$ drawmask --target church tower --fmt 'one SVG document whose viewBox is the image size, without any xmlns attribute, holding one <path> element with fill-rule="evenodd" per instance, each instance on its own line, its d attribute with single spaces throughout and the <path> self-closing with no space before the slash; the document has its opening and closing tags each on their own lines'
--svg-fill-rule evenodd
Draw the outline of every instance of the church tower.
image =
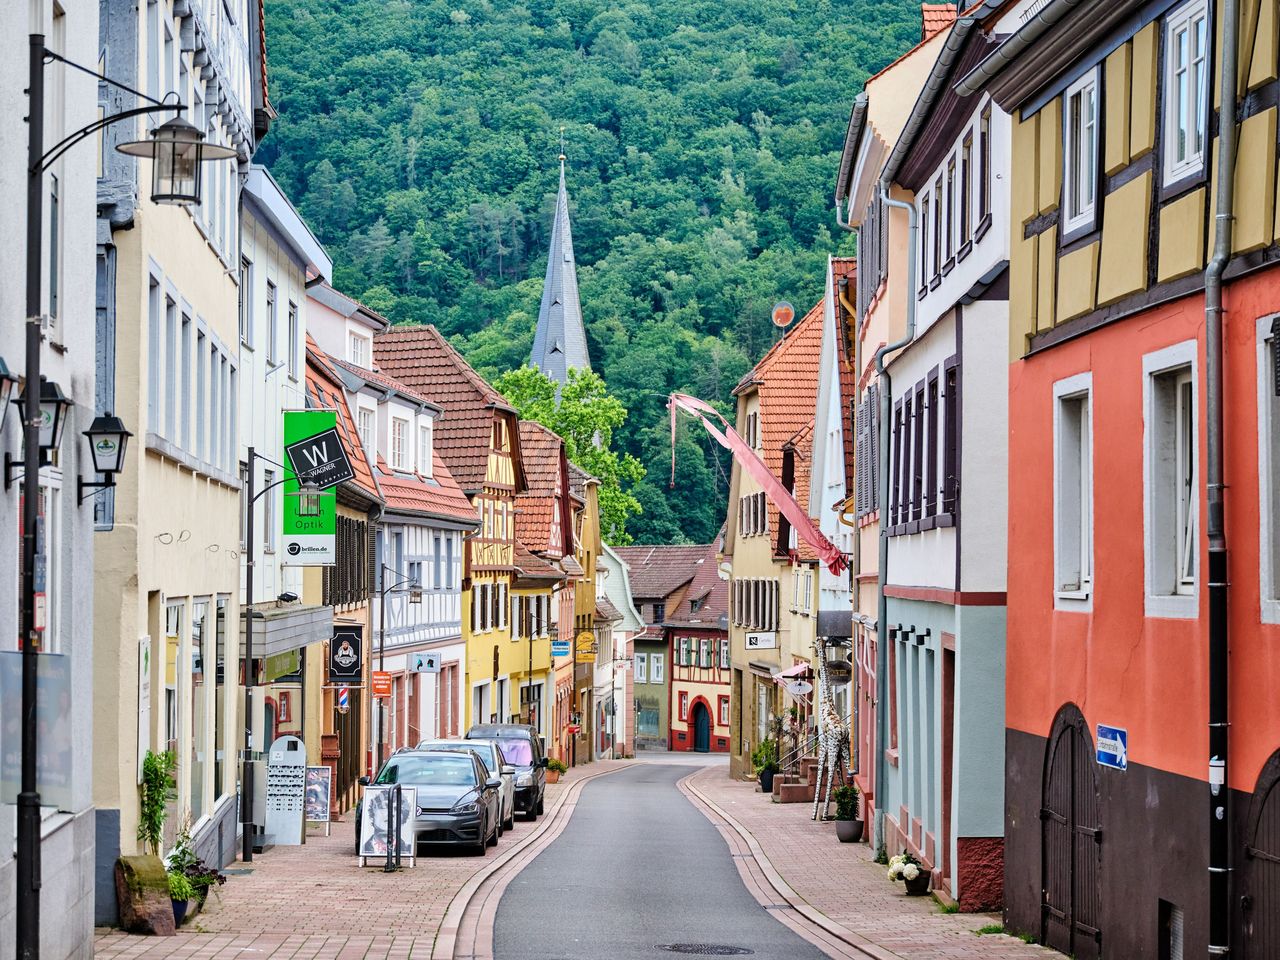
<svg viewBox="0 0 1280 960">
<path fill-rule="evenodd" d="M 560 386 L 568 383 L 568 369 L 591 369 L 580 304 L 565 179 L 565 154 L 560 155 L 560 180 L 544 286 L 530 362 Z"/>
</svg>

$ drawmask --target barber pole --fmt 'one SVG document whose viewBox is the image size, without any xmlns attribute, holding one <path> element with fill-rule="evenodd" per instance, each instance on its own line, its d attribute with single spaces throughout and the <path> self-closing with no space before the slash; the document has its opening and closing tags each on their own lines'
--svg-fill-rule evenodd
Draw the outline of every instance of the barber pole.
<svg viewBox="0 0 1280 960">
<path fill-rule="evenodd" d="M 340 713 L 345 714 L 349 712 L 349 688 L 344 686 L 338 689 L 338 709 Z"/>
</svg>

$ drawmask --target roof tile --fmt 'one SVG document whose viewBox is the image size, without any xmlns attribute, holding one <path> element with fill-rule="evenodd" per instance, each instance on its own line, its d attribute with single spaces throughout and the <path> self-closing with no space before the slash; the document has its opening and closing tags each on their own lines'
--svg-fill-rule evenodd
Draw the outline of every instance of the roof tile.
<svg viewBox="0 0 1280 960">
<path fill-rule="evenodd" d="M 359 439 L 340 378 L 332 366 L 328 357 L 308 334 L 306 343 L 307 359 L 305 374 L 308 402 L 319 408 L 334 409 L 338 416 L 337 428 L 353 470 L 354 478 L 350 482 L 368 496 L 379 502 L 383 499 Z"/>
<path fill-rule="evenodd" d="M 668 596 L 693 579 L 706 555 L 709 546 L 704 545 L 652 545 L 613 547 L 614 552 L 627 564 L 633 599 L 660 599 Z"/>
</svg>

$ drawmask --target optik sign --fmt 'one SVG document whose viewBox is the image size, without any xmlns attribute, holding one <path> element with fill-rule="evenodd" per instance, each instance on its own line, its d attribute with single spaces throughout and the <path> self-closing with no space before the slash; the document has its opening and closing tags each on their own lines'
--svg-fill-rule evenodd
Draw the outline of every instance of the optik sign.
<svg viewBox="0 0 1280 960">
<path fill-rule="evenodd" d="M 299 514 L 299 480 L 314 484 L 323 491 L 354 475 L 337 430 L 337 412 L 319 410 L 314 411 L 285 411 L 283 428 L 285 476 L 282 518 L 283 526 L 284 564 L 298 566 L 328 566 L 336 563 L 336 509 L 334 496 L 320 496 L 319 516 L 305 517 Z"/>
</svg>

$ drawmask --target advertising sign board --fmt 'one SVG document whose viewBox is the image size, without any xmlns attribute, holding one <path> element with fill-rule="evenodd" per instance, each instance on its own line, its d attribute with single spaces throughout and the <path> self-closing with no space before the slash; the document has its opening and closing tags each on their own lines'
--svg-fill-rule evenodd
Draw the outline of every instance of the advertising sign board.
<svg viewBox="0 0 1280 960">
<path fill-rule="evenodd" d="M 330 410 L 285 411 L 283 431 L 285 459 L 283 508 L 281 512 L 283 528 L 284 564 L 295 566 L 327 566 L 336 563 L 336 503 L 333 496 L 319 496 L 319 516 L 300 516 L 300 498 L 296 496 L 302 482 L 313 483 L 323 491 L 354 475 L 336 428 L 337 412 Z"/>
<path fill-rule="evenodd" d="M 435 652 L 422 652 L 410 655 L 410 671 L 418 673 L 441 673 L 440 655 Z"/>
<path fill-rule="evenodd" d="M 293 736 L 278 737 L 270 746 L 267 765 L 265 841 L 278 845 L 298 845 L 302 843 L 306 780 L 306 752 L 302 740 Z"/>
<path fill-rule="evenodd" d="M 359 853 L 363 865 L 375 858 L 380 861 L 387 856 L 389 830 L 388 825 L 391 819 L 394 786 L 367 786 L 364 791 L 361 812 Z M 401 786 L 402 800 L 398 828 L 391 832 L 398 836 L 401 857 L 412 858 L 415 852 L 415 832 L 416 788 L 409 786 Z"/>
<path fill-rule="evenodd" d="M 391 673 L 383 671 L 372 671 L 371 676 L 371 691 L 374 698 L 387 698 L 391 696 L 392 686 L 392 677 Z"/>
<path fill-rule="evenodd" d="M 327 766 L 307 766 L 306 771 L 305 816 L 308 822 L 326 822 L 330 821 L 332 780 L 332 769 Z"/>
<path fill-rule="evenodd" d="M 596 641 L 595 634 L 589 630 L 583 630 L 576 635 L 575 642 L 575 663 L 594 663 L 596 658 Z"/>
<path fill-rule="evenodd" d="M 334 627 L 334 634 L 329 643 L 328 684 L 333 685 L 360 687 L 362 674 L 362 627 L 358 625 L 344 625 Z"/>
<path fill-rule="evenodd" d="M 754 632 L 745 634 L 745 648 L 749 650 L 762 649 L 775 649 L 777 645 L 777 634 L 774 632 Z"/>
</svg>

